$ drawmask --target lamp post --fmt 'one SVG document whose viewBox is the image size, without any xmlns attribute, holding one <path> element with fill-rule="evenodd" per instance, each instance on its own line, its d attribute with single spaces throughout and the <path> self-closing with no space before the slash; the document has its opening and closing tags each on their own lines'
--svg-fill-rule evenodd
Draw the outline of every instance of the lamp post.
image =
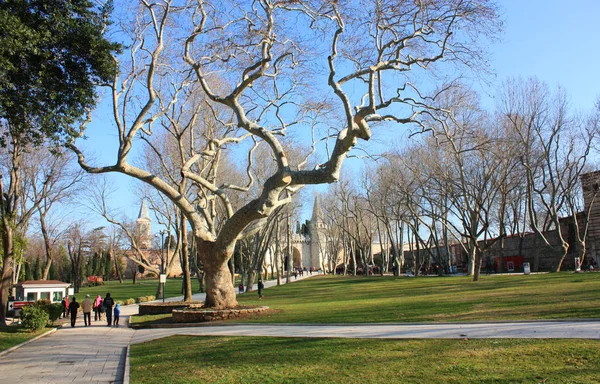
<svg viewBox="0 0 600 384">
<path fill-rule="evenodd" d="M 159 233 L 161 236 L 161 241 L 160 260 L 161 260 L 160 264 L 160 268 L 159 283 L 160 283 L 162 288 L 161 290 L 161 294 L 163 302 L 164 304 L 165 300 L 165 286 L 166 280 L 165 267 L 164 246 L 164 235 L 168 232 L 164 229 L 159 231 Z"/>
</svg>

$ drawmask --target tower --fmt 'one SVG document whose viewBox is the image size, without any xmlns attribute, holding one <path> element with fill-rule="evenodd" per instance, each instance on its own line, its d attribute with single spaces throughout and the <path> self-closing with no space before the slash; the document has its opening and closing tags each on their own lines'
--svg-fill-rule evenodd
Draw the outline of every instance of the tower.
<svg viewBox="0 0 600 384">
<path fill-rule="evenodd" d="M 315 195 L 313 210 L 310 226 L 310 258 L 305 265 L 308 265 L 317 268 L 321 268 L 327 251 L 326 244 L 325 226 L 323 220 L 323 216 L 319 202 L 318 195 Z"/>
<path fill-rule="evenodd" d="M 150 249 L 151 247 L 152 236 L 151 233 L 151 223 L 152 219 L 150 218 L 148 209 L 144 199 L 142 199 L 142 203 L 138 217 L 136 221 L 137 228 L 137 232 L 139 236 L 139 245 L 141 249 Z"/>
</svg>

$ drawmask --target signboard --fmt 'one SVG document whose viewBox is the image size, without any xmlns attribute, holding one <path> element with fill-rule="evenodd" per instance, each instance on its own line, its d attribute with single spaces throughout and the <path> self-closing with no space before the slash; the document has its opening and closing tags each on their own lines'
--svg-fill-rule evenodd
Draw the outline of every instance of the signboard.
<svg viewBox="0 0 600 384">
<path fill-rule="evenodd" d="M 525 275 L 529 275 L 531 271 L 530 270 L 530 263 L 528 262 L 524 262 L 523 265 L 524 273 Z"/>
<path fill-rule="evenodd" d="M 19 319 L 21 310 L 25 305 L 33 304 L 33 302 L 25 301 L 9 301 L 8 304 L 8 311 L 14 311 L 14 317 Z"/>
<path fill-rule="evenodd" d="M 18 310 L 19 310 L 25 306 L 26 305 L 32 304 L 35 302 L 29 301 L 15 301 L 13 302 L 9 302 L 9 310 L 13 309 Z M 11 308 L 10 306 L 12 303 L 13 307 Z"/>
<path fill-rule="evenodd" d="M 162 283 L 166 283 L 167 275 L 165 274 L 160 274 L 159 277 L 159 282 Z"/>
</svg>

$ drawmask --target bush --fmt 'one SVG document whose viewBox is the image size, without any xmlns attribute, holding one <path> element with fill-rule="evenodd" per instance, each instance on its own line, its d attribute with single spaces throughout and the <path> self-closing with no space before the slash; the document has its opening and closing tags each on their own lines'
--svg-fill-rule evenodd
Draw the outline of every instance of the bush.
<svg viewBox="0 0 600 384">
<path fill-rule="evenodd" d="M 126 299 L 125 304 L 125 305 L 129 305 L 137 303 L 136 302 L 136 300 L 132 298 L 128 298 L 130 299 Z"/>
<path fill-rule="evenodd" d="M 155 300 L 155 296 L 151 295 L 149 296 L 143 296 L 136 298 L 135 302 L 136 301 L 138 303 L 142 303 L 146 302 L 153 301 Z"/>
<path fill-rule="evenodd" d="M 115 301 L 115 304 L 118 304 L 123 305 L 124 304 L 123 301 L 119 300 Z"/>
<path fill-rule="evenodd" d="M 38 306 L 34 305 L 27 305 L 22 308 L 21 313 L 22 324 L 23 328 L 28 330 L 33 331 L 44 328 L 48 322 L 49 316 L 47 312 Z"/>
<path fill-rule="evenodd" d="M 53 323 L 60 318 L 61 314 L 63 313 L 62 309 L 62 305 L 59 303 L 52 303 L 48 300 L 39 300 L 33 304 L 34 306 L 41 309 L 47 313 L 50 321 Z"/>
</svg>

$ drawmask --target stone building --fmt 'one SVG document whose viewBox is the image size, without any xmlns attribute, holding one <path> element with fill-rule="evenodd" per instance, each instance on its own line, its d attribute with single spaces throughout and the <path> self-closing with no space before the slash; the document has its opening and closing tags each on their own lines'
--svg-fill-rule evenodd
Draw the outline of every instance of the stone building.
<svg viewBox="0 0 600 384">
<path fill-rule="evenodd" d="M 328 252 L 326 230 L 323 220 L 323 215 L 318 196 L 315 196 L 312 215 L 310 220 L 307 220 L 304 224 L 296 223 L 296 229 L 291 236 L 291 246 L 292 264 L 293 268 L 305 268 L 308 270 L 312 268 L 315 270 L 327 268 Z M 264 267 L 270 270 L 272 261 L 270 255 L 266 255 Z"/>
</svg>

